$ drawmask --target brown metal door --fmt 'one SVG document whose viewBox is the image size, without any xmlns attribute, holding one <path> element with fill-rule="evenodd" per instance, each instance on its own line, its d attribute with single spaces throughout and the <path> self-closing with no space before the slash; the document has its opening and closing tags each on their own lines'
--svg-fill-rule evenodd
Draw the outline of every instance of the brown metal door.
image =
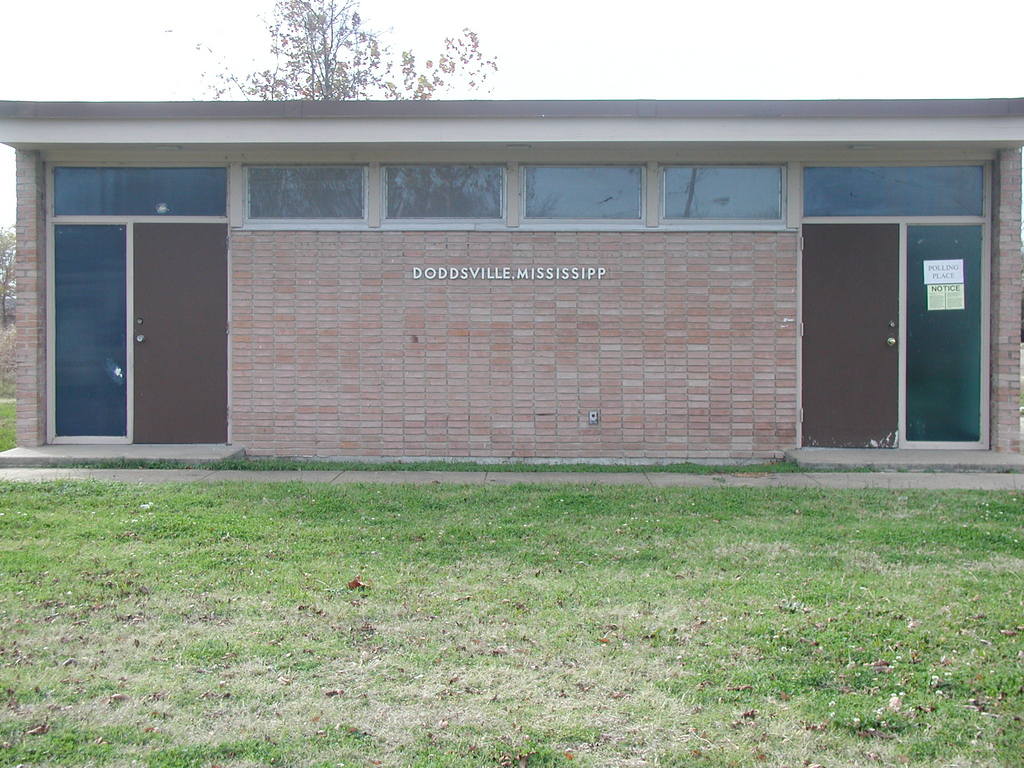
<svg viewBox="0 0 1024 768">
<path fill-rule="evenodd" d="M 803 323 L 802 370 L 803 446 L 832 447 L 895 447 L 898 427 L 898 311 L 899 227 L 895 224 L 817 224 L 804 226 L 802 301 Z"/>
<path fill-rule="evenodd" d="M 224 224 L 156 223 L 134 225 L 134 309 L 133 313 L 134 379 L 134 443 L 224 443 L 227 438 L 227 356 L 226 333 L 227 311 L 227 230 Z"/>
</svg>

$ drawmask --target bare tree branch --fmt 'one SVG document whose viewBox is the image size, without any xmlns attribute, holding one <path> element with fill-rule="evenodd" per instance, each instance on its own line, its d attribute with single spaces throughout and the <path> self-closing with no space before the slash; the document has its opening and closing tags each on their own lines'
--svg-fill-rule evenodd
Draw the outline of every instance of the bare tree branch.
<svg viewBox="0 0 1024 768">
<path fill-rule="evenodd" d="M 497 70 L 497 62 L 482 53 L 478 35 L 466 27 L 458 37 L 446 39 L 442 50 L 436 57 L 421 59 L 411 51 L 401 51 L 396 58 L 380 33 L 366 26 L 358 10 L 358 0 L 278 0 L 267 29 L 274 66 L 240 76 L 228 68 L 207 78 L 213 81 L 211 87 L 214 98 L 235 97 L 257 100 L 309 100 L 332 101 L 382 98 L 391 99 L 431 99 L 455 88 L 484 89 L 489 76 Z"/>
<path fill-rule="evenodd" d="M 15 276 L 15 259 L 16 241 L 14 229 L 0 229 L 0 322 L 5 328 L 13 319 L 13 302 L 16 287 Z"/>
</svg>

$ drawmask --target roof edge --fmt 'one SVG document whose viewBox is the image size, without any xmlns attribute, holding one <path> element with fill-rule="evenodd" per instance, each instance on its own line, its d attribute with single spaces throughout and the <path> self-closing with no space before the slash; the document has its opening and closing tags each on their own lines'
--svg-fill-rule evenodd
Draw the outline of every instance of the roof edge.
<svg viewBox="0 0 1024 768">
<path fill-rule="evenodd" d="M 709 118 L 795 119 L 846 118 L 935 118 L 1024 117 L 1024 98 L 994 98 L 990 99 L 919 99 L 901 100 L 879 99 L 824 100 L 473 100 L 451 101 L 290 101 L 76 102 L 0 101 L 0 118 L 35 120 L 126 120 L 225 119 L 399 119 L 460 118 L 555 119 L 634 118 L 690 119 Z"/>
</svg>

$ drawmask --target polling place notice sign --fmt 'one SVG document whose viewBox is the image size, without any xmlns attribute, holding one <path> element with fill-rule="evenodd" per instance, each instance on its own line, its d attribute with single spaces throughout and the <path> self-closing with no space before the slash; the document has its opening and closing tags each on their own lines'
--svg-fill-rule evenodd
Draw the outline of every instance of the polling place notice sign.
<svg viewBox="0 0 1024 768">
<path fill-rule="evenodd" d="M 945 310 L 965 310 L 964 275 L 964 261 L 960 260 L 932 260 L 923 262 L 924 281 L 927 297 L 927 307 L 928 311 Z"/>
</svg>

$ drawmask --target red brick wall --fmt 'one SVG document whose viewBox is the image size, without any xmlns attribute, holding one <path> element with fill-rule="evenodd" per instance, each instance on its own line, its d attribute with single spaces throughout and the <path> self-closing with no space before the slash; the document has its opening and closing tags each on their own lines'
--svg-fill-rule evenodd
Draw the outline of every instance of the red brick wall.
<svg viewBox="0 0 1024 768">
<path fill-rule="evenodd" d="M 18 446 L 38 446 L 46 441 L 46 351 L 46 271 L 44 171 L 37 152 L 17 151 L 16 156 L 17 213 L 15 270 L 17 285 L 16 328 L 16 346 L 18 366 L 16 378 L 16 435 Z"/>
<path fill-rule="evenodd" d="M 999 451 L 1018 452 L 1020 447 L 1019 404 L 1020 378 L 1021 264 L 1021 150 L 1001 150 L 993 170 L 992 287 L 991 311 L 991 448 Z"/>
<path fill-rule="evenodd" d="M 796 235 L 792 233 L 242 232 L 232 233 L 232 439 L 254 454 L 335 456 L 536 457 L 747 459 L 775 457 L 794 444 L 796 416 Z M 411 278 L 413 266 L 605 266 L 608 275 L 598 281 L 425 281 Z M 600 410 L 600 425 L 586 424 L 589 410 Z"/>
</svg>

